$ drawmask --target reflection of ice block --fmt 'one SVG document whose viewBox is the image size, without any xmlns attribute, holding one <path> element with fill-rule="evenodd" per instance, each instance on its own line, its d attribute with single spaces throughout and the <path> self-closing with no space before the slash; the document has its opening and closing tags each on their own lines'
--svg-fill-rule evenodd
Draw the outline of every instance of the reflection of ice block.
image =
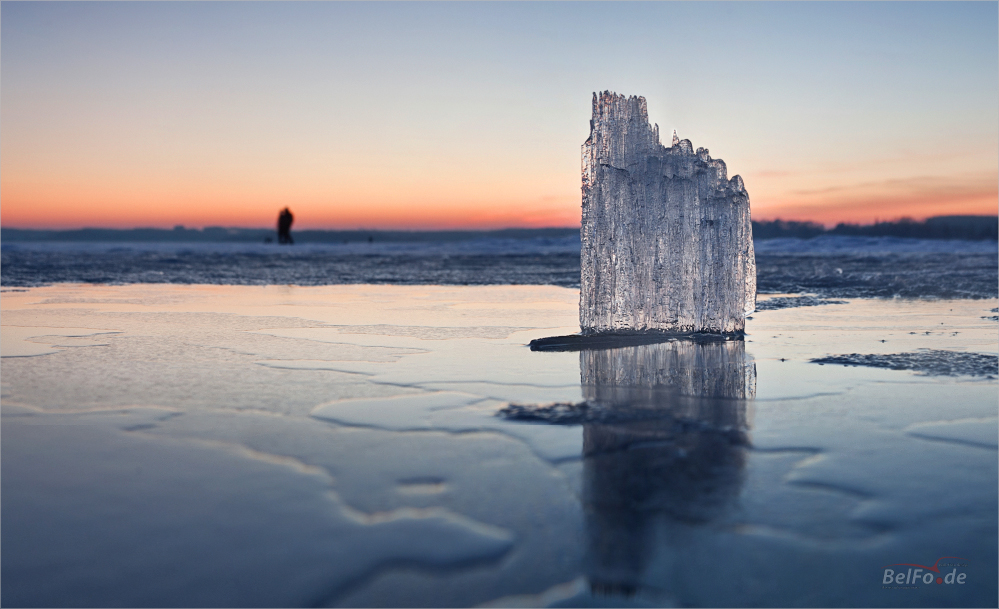
<svg viewBox="0 0 999 609">
<path fill-rule="evenodd" d="M 615 398 L 611 394 L 617 391 L 633 391 L 652 390 L 690 397 L 715 398 L 746 400 L 755 398 L 756 373 L 754 360 L 745 351 L 745 343 L 741 340 L 710 342 L 705 343 L 685 340 L 610 349 L 586 350 L 580 352 L 581 383 L 586 401 L 605 405 L 630 404 L 645 401 L 636 397 Z"/>
<path fill-rule="evenodd" d="M 705 148 L 694 150 L 689 140 L 674 139 L 669 149 L 660 143 L 658 125 L 650 127 L 645 99 L 605 92 L 594 95 L 590 137 L 582 148 L 582 231 L 580 322 L 583 333 L 651 331 L 678 332 L 742 332 L 746 315 L 755 309 L 756 275 L 748 195 L 739 176 L 728 179 L 724 161 L 711 158 Z"/>
<path fill-rule="evenodd" d="M 619 442 L 611 438 L 619 435 L 639 437 L 646 433 L 659 434 L 642 419 L 653 416 L 661 420 L 693 422 L 699 432 L 719 432 L 734 438 L 741 438 L 749 427 L 747 403 L 755 397 L 756 373 L 754 360 L 745 351 L 745 342 L 739 341 L 700 343 L 689 341 L 677 341 L 612 349 L 580 351 L 580 366 L 582 392 L 586 403 L 592 407 L 631 417 L 640 423 L 634 426 L 600 426 L 606 430 L 585 435 L 584 453 L 605 450 Z"/>
<path fill-rule="evenodd" d="M 586 559 L 587 575 L 595 594 L 632 596 L 642 588 L 645 568 L 664 554 L 683 558 L 690 550 L 682 538 L 660 533 L 718 519 L 735 505 L 743 485 L 751 413 L 748 405 L 755 394 L 755 367 L 741 340 L 705 343 L 678 341 L 610 349 L 580 351 L 580 368 L 583 394 L 587 404 L 606 413 L 625 411 L 630 419 L 621 422 L 583 424 L 584 481 L 582 498 L 589 544 Z"/>
</svg>

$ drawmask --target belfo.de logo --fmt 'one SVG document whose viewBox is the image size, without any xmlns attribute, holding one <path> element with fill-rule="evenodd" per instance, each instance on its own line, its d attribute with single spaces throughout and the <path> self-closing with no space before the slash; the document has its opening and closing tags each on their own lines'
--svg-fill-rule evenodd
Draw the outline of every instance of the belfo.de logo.
<svg viewBox="0 0 999 609">
<path fill-rule="evenodd" d="M 898 563 L 886 566 L 884 570 L 882 583 L 886 587 L 914 587 L 933 584 L 942 585 L 962 585 L 966 583 L 967 574 L 962 570 L 967 567 L 967 563 L 940 562 L 946 559 L 964 561 L 965 559 L 953 556 L 945 556 L 940 558 L 931 566 L 912 563 Z M 893 567 L 909 567 L 906 569 L 893 569 Z"/>
</svg>

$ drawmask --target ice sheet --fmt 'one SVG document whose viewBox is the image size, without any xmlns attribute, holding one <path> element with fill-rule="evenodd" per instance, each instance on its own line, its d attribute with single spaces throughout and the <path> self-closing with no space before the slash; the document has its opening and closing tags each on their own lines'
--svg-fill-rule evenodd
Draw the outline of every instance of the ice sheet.
<svg viewBox="0 0 999 609">
<path fill-rule="evenodd" d="M 913 371 L 811 364 L 813 358 L 846 353 L 887 354 L 931 349 L 990 354 L 999 352 L 992 301 L 850 300 L 845 304 L 760 311 L 747 322 L 747 338 L 718 359 L 694 349 L 651 347 L 614 352 L 530 352 L 530 339 L 573 332 L 578 291 L 553 287 L 332 286 L 328 287 L 62 286 L 3 293 L 3 340 L 25 328 L 116 330 L 50 354 L 2 359 L 2 604 L 96 605 L 465 606 L 487 603 L 575 606 L 711 605 L 886 606 L 996 605 L 996 379 L 921 376 Z M 524 405 L 586 402 L 641 409 L 643 417 L 557 425 L 511 421 L 494 415 L 512 401 Z M 907 562 L 929 564 L 948 554 L 966 558 L 967 585 L 882 589 L 883 565 Z"/>
<path fill-rule="evenodd" d="M 0 357 L 28 357 L 55 353 L 66 348 L 84 346 L 107 345 L 100 341 L 99 335 L 116 333 L 118 331 L 86 328 L 42 327 L 5 325 L 0 340 Z"/>
</svg>

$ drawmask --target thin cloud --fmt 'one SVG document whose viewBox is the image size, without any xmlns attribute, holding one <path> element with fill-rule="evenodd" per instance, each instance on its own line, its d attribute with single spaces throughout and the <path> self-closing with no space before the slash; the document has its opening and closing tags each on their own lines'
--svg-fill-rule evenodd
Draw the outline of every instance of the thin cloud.
<svg viewBox="0 0 999 609">
<path fill-rule="evenodd" d="M 758 218 L 776 218 L 817 221 L 827 224 L 842 222 L 868 222 L 905 217 L 920 219 L 936 215 L 995 214 L 999 208 L 999 174 L 994 172 L 948 176 L 925 176 L 866 182 L 792 191 L 785 196 L 775 198 L 756 206 L 754 216 Z"/>
<path fill-rule="evenodd" d="M 975 193 L 986 191 L 996 192 L 999 174 L 993 172 L 946 176 L 921 176 L 864 182 L 856 184 L 838 185 L 813 189 L 802 189 L 791 191 L 793 195 L 810 196 L 823 195 L 840 192 L 847 193 L 895 192 L 903 191 L 915 194 L 946 196 Z"/>
</svg>

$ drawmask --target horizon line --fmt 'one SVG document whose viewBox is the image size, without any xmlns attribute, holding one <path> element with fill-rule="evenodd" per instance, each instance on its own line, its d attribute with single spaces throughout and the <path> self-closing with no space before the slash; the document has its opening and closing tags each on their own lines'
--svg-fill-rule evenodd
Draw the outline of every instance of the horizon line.
<svg viewBox="0 0 999 609">
<path fill-rule="evenodd" d="M 263 230 L 272 231 L 277 230 L 272 226 L 253 226 L 217 225 L 189 226 L 179 223 L 172 226 L 140 225 L 127 227 L 99 226 L 55 227 L 51 228 L 34 226 L 10 226 L 0 225 L 0 229 L 31 231 L 40 231 L 63 232 L 90 230 L 126 231 L 134 230 L 193 231 L 204 231 L 210 229 L 235 230 Z M 541 231 L 546 230 L 579 230 L 580 226 L 520 226 L 512 225 L 499 228 L 457 228 L 453 227 L 431 228 L 414 228 L 356 227 L 351 228 L 335 227 L 316 228 L 312 227 L 295 229 L 295 232 L 315 231 L 332 232 L 405 232 L 418 233 L 441 232 L 497 232 L 513 230 Z M 910 222 L 921 223 L 933 218 L 956 217 L 999 218 L 999 214 L 941 214 L 918 219 L 906 216 L 889 219 L 876 219 L 870 223 L 841 221 L 829 224 L 812 220 L 803 220 L 776 218 L 752 219 L 752 222 L 764 223 L 779 222 L 806 224 L 821 226 L 826 230 L 840 225 L 859 226 L 874 226 L 878 224 Z"/>
</svg>

